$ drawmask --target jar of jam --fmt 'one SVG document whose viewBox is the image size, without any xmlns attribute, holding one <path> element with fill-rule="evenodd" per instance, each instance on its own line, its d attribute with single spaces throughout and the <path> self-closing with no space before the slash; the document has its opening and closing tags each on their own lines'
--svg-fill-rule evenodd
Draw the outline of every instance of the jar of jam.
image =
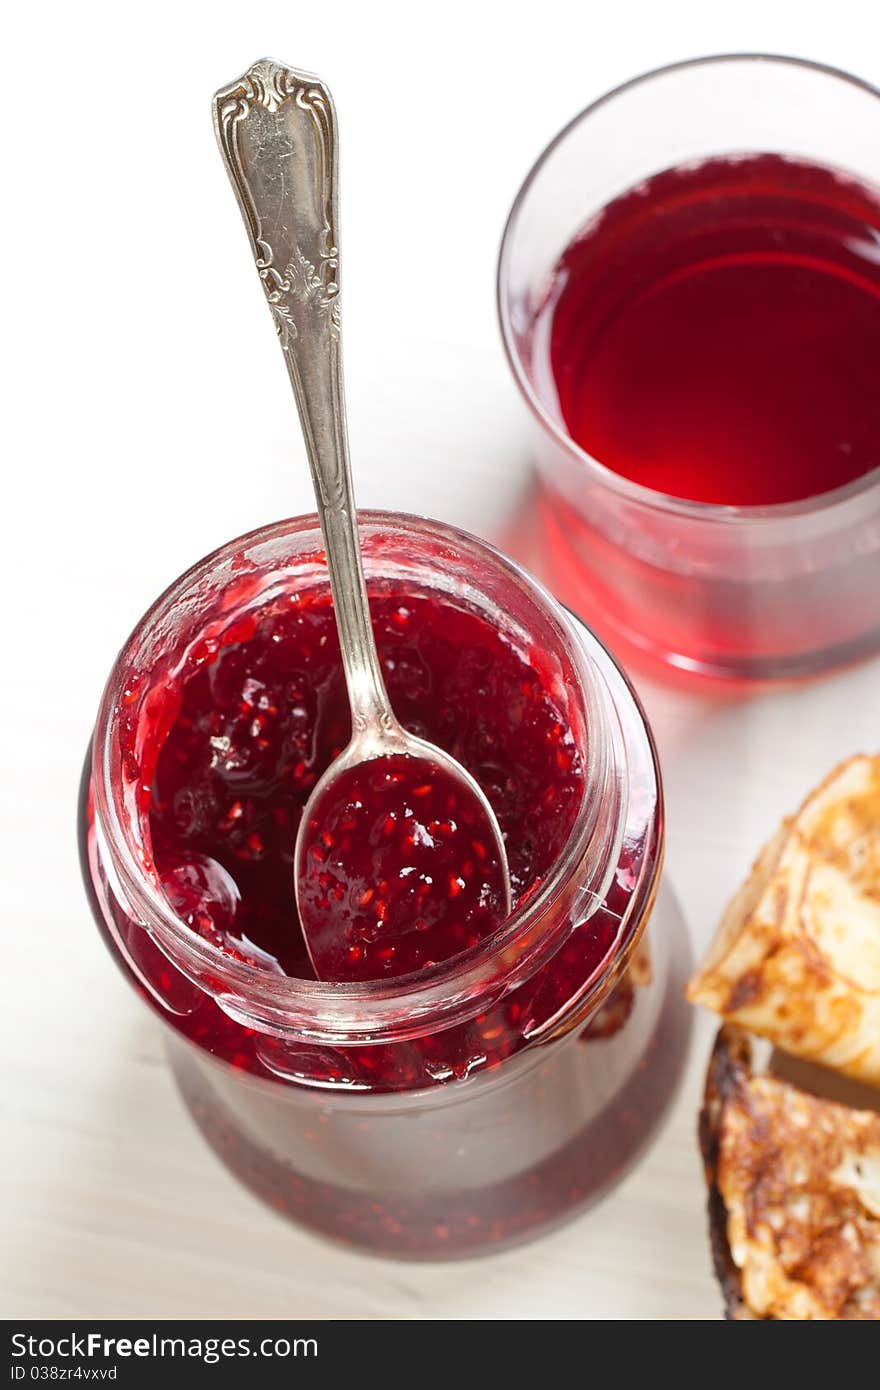
<svg viewBox="0 0 880 1390">
<path fill-rule="evenodd" d="M 349 717 L 321 541 L 314 516 L 279 523 L 224 546 L 174 583 L 139 623 L 116 662 L 103 698 L 83 781 L 80 834 L 85 880 L 96 920 L 120 968 L 163 1022 L 169 1058 L 185 1102 L 206 1139 L 239 1178 L 280 1212 L 328 1236 L 392 1256 L 442 1258 L 494 1250 L 542 1231 L 584 1206 L 624 1172 L 652 1133 L 671 1096 L 684 1054 L 688 1027 L 680 989 L 688 967 L 686 935 L 673 899 L 658 888 L 663 842 L 662 798 L 655 751 L 639 702 L 604 648 L 526 573 L 481 540 L 435 522 L 394 514 L 361 515 L 365 571 L 384 675 L 395 710 L 406 726 L 446 748 L 473 773 L 492 801 L 507 842 L 515 911 L 493 935 L 417 972 L 349 983 L 318 981 L 310 966 L 294 903 L 293 852 L 298 822 L 312 785 L 349 736 Z"/>
</svg>

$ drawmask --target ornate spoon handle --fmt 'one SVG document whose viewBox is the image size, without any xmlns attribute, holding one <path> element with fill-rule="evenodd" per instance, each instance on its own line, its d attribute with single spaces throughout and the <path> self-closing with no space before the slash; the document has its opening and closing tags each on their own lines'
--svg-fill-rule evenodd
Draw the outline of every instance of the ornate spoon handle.
<svg viewBox="0 0 880 1390">
<path fill-rule="evenodd" d="M 385 689 L 370 619 L 357 530 L 344 406 L 338 285 L 338 146 L 335 112 L 329 91 L 319 79 L 270 60 L 259 60 L 239 79 L 215 93 L 213 107 L 216 136 L 247 227 L 255 260 L 277 330 L 300 415 L 326 549 L 355 735 L 377 725 L 390 732 L 397 726 Z"/>
</svg>

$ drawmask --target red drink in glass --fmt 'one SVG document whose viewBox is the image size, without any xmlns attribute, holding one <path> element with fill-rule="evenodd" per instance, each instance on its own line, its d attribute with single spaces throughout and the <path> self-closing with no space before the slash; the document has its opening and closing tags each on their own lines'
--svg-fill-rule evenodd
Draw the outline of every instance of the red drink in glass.
<svg viewBox="0 0 880 1390">
<path fill-rule="evenodd" d="M 544 312 L 550 322 L 535 329 L 549 338 L 549 364 L 563 420 L 574 442 L 615 472 L 647 488 L 687 500 L 745 507 L 795 502 L 830 492 L 862 477 L 880 465 L 880 196 L 822 167 L 767 154 L 689 165 L 663 172 L 608 206 L 595 224 L 574 241 L 557 264 Z"/>
<path fill-rule="evenodd" d="M 683 64 L 637 79 L 589 108 L 548 148 L 522 188 L 508 223 L 498 272 L 502 325 L 511 364 L 535 419 L 544 537 L 538 568 L 559 594 L 610 640 L 687 671 L 741 679 L 793 678 L 851 660 L 880 646 L 880 103 L 874 89 L 828 69 L 784 59 L 728 57 Z"/>
</svg>

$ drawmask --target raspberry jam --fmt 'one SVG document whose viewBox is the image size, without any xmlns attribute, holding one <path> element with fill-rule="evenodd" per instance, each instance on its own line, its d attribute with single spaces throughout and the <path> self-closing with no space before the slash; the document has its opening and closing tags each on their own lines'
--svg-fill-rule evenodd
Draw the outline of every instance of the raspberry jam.
<svg viewBox="0 0 880 1390">
<path fill-rule="evenodd" d="M 434 963 L 403 934 L 401 951 L 416 971 L 338 984 L 315 981 L 297 922 L 292 889 L 292 852 L 302 808 L 319 774 L 349 738 L 349 716 L 317 527 L 311 518 L 266 529 L 208 558 L 170 589 L 139 625 L 120 657 L 101 706 L 80 818 L 84 867 L 94 912 L 119 965 L 163 1021 L 174 1072 L 195 1121 L 232 1170 L 279 1211 L 338 1239 L 408 1257 L 453 1256 L 494 1248 L 545 1229 L 596 1196 L 627 1168 L 658 1122 L 678 1075 L 687 1034 L 679 984 L 689 965 L 680 918 L 667 901 L 649 950 L 643 931 L 657 891 L 662 825 L 655 758 L 641 712 L 616 667 L 585 629 L 575 629 L 549 596 L 482 543 L 434 523 L 378 514 L 361 518 L 367 582 L 383 673 L 395 711 L 406 726 L 452 752 L 488 792 L 507 843 L 515 907 L 510 920 Z M 442 838 L 440 788 L 431 788 L 420 823 Z M 381 788 L 374 788 L 373 830 L 382 833 Z"/>
<path fill-rule="evenodd" d="M 544 313 L 550 316 L 549 357 L 562 417 L 572 438 L 601 463 L 636 483 L 684 499 L 732 505 L 764 505 L 799 501 L 848 484 L 880 465 L 880 253 L 880 195 L 824 167 L 763 154 L 707 161 L 665 171 L 608 205 L 560 258 Z"/>
<path fill-rule="evenodd" d="M 427 968 L 485 940 L 506 917 L 503 865 L 493 829 L 478 799 L 436 763 L 399 754 L 364 761 L 335 777 L 328 792 L 312 804 L 298 867 L 297 903 L 311 958 L 319 978 L 327 980 L 365 980 Z"/>
<path fill-rule="evenodd" d="M 349 740 L 351 725 L 333 610 L 327 589 L 289 593 L 251 614 L 244 629 L 238 617 L 216 631 L 207 656 L 198 644 L 182 676 L 150 710 L 162 747 L 142 749 L 139 760 L 156 767 L 148 799 L 149 832 L 159 877 L 169 898 L 194 929 L 234 953 L 274 962 L 286 974 L 314 978 L 294 903 L 294 847 L 303 808 L 317 780 Z M 482 617 L 432 597 L 398 591 L 373 597 L 371 612 L 385 680 L 393 707 L 409 730 L 436 743 L 462 762 L 489 796 L 508 845 L 514 904 L 536 887 L 572 830 L 583 786 L 579 754 L 542 672 Z M 363 979 L 417 969 L 477 944 L 501 922 L 503 901 L 499 869 L 490 863 L 483 822 L 460 825 L 440 773 L 426 783 L 422 763 L 414 786 L 407 788 L 408 769 L 381 761 L 351 775 L 350 802 L 331 807 L 308 836 L 307 899 L 318 899 L 315 918 L 334 916 L 327 933 L 330 943 L 347 939 L 339 921 L 353 919 L 355 956 L 326 962 L 325 979 Z M 380 929 L 389 912 L 399 925 L 392 937 Z M 205 895 L 197 902 L 197 879 L 204 881 Z"/>
</svg>

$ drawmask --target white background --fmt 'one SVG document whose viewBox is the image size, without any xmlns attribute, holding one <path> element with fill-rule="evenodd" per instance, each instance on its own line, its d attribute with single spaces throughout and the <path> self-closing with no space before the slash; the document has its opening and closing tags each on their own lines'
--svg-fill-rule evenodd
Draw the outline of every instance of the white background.
<svg viewBox="0 0 880 1390">
<path fill-rule="evenodd" d="M 181 568 L 235 533 L 312 507 L 306 466 L 280 355 L 210 126 L 210 94 L 265 53 L 325 75 L 336 96 L 342 135 L 342 246 L 350 417 L 360 503 L 426 512 L 496 537 L 528 495 L 526 424 L 502 355 L 494 314 L 494 265 L 503 219 L 526 168 L 562 123 L 611 84 L 663 62 L 711 51 L 767 49 L 821 59 L 880 81 L 880 28 L 874 3 L 557 3 L 309 3 L 305 2 L 92 4 L 20 4 L 5 19 L 3 154 L 4 511 L 0 840 L 3 894 L 2 1067 L 3 1314 L 54 1316 L 232 1316 L 717 1318 L 720 1304 L 710 1271 L 693 1124 L 711 1026 L 700 1020 L 686 1089 L 659 1142 L 609 1201 L 556 1235 L 509 1254 L 458 1266 L 412 1267 L 338 1252 L 276 1219 L 230 1179 L 187 1121 L 163 1064 L 156 1026 L 121 980 L 94 931 L 79 882 L 74 843 L 75 784 L 102 685 L 118 646 L 147 604 Z M 797 691 L 718 699 L 638 682 L 659 738 L 669 800 L 669 873 L 684 900 L 694 942 L 701 947 L 761 840 L 839 756 L 878 748 L 878 663 Z"/>
</svg>

